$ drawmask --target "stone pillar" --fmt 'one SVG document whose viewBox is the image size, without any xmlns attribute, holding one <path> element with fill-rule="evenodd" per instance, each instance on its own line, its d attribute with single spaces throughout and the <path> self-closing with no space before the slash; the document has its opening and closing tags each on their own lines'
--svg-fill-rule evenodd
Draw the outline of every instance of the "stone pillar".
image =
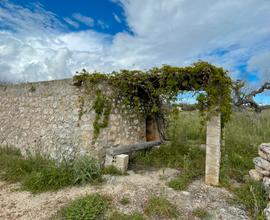
<svg viewBox="0 0 270 220">
<path fill-rule="evenodd" d="M 207 124 L 206 148 L 206 157 L 205 178 L 205 183 L 209 185 L 215 185 L 215 186 L 219 184 L 220 163 L 221 153 L 221 148 L 220 150 L 221 144 L 221 115 L 219 114 L 217 115 L 212 115 Z"/>
</svg>

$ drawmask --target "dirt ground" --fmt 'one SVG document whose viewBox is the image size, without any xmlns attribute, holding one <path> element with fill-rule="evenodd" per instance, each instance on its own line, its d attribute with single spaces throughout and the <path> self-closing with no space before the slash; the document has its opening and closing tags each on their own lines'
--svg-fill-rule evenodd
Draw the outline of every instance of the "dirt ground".
<svg viewBox="0 0 270 220">
<path fill-rule="evenodd" d="M 160 195 L 164 196 L 171 202 L 176 205 L 178 210 L 181 215 L 178 219 L 199 219 L 192 216 L 192 210 L 199 207 L 207 210 L 211 215 L 210 219 L 224 219 L 232 220 L 249 219 L 241 206 L 232 205 L 227 199 L 233 196 L 225 189 L 217 187 L 211 187 L 204 184 L 202 180 L 196 180 L 190 185 L 187 191 L 176 191 L 166 186 L 166 182 L 171 178 L 177 175 L 178 171 L 170 169 L 150 171 L 142 173 L 135 173 L 131 170 L 127 176 L 105 176 L 106 181 L 104 184 L 96 186 L 88 185 L 80 187 L 71 187 L 65 188 L 56 192 L 48 192 L 34 195 L 26 191 L 19 191 L 19 184 L 9 184 L 5 182 L 0 182 L 0 220 L 42 220 L 49 219 L 62 207 L 75 198 L 95 192 L 101 193 L 110 197 L 114 206 L 119 212 L 130 213 L 135 211 L 139 212 L 143 212 L 144 206 L 149 197 L 155 195 Z M 121 205 L 119 202 L 123 196 L 128 197 L 131 202 L 127 205 Z"/>
</svg>

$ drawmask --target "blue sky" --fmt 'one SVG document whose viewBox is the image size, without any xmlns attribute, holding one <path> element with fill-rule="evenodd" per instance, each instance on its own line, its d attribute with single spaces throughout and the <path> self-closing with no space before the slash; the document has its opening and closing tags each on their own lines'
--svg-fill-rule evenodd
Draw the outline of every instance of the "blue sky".
<svg viewBox="0 0 270 220">
<path fill-rule="evenodd" d="M 114 70 L 125 69 L 146 69 L 164 64 L 183 66 L 189 65 L 199 59 L 205 60 L 228 70 L 234 79 L 241 79 L 246 81 L 249 89 L 257 87 L 264 82 L 270 80 L 270 0 L 192 0 L 131 0 L 8 0 L 0 0 L 0 79 L 11 81 L 33 81 L 59 79 L 70 77 L 83 68 L 92 71 L 110 72 Z M 269 93 L 256 97 L 259 102 L 270 103 Z"/>
<path fill-rule="evenodd" d="M 113 35 L 119 32 L 126 31 L 130 31 L 125 21 L 123 8 L 120 5 L 108 0 L 39 0 L 11 0 L 10 2 L 24 7 L 33 8 L 33 5 L 37 4 L 41 4 L 45 9 L 54 13 L 64 22 L 67 21 L 67 23 L 71 20 L 75 23 L 68 24 L 68 31 L 82 31 L 87 30 L 90 28 L 96 31 L 111 34 Z M 76 17 L 76 13 L 93 20 L 93 24 L 89 25 L 77 20 Z"/>
</svg>

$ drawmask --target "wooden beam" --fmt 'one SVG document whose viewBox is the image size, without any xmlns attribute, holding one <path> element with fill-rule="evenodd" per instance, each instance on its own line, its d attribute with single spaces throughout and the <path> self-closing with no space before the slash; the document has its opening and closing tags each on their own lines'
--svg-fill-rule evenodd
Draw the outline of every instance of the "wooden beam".
<svg viewBox="0 0 270 220">
<path fill-rule="evenodd" d="M 129 145 L 125 145 L 111 148 L 107 149 L 106 153 L 113 156 L 121 154 L 125 154 L 130 153 L 134 151 L 137 151 L 145 149 L 152 148 L 152 147 L 160 145 L 163 142 L 159 141 L 151 141 L 147 142 L 143 142 Z"/>
</svg>

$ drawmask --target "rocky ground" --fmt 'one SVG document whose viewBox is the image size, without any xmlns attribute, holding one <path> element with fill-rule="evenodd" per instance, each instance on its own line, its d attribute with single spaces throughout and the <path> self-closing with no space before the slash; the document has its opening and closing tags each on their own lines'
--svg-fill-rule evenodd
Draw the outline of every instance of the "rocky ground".
<svg viewBox="0 0 270 220">
<path fill-rule="evenodd" d="M 97 192 L 109 196 L 112 200 L 113 204 L 119 212 L 130 213 L 134 211 L 143 212 L 144 205 L 149 197 L 153 195 L 163 195 L 171 202 L 177 206 L 178 211 L 183 214 L 178 219 L 197 219 L 192 216 L 192 210 L 199 207 L 206 209 L 210 214 L 212 219 L 225 219 L 232 220 L 248 219 L 247 215 L 242 207 L 228 203 L 228 198 L 233 197 L 225 188 L 212 187 L 205 185 L 202 180 L 194 181 L 189 187 L 187 191 L 176 191 L 166 186 L 166 182 L 171 178 L 177 175 L 178 171 L 170 169 L 150 171 L 142 173 L 135 173 L 130 171 L 128 176 L 105 176 L 106 181 L 104 184 L 95 186 L 89 185 L 81 187 L 69 187 L 56 192 L 48 192 L 35 195 L 28 192 L 19 190 L 19 184 L 9 184 L 5 182 L 0 182 L 0 219 L 15 220 L 42 220 L 49 219 L 62 207 L 73 199 L 90 193 Z M 121 205 L 120 200 L 124 197 L 128 197 L 130 201 L 129 205 Z"/>
</svg>

